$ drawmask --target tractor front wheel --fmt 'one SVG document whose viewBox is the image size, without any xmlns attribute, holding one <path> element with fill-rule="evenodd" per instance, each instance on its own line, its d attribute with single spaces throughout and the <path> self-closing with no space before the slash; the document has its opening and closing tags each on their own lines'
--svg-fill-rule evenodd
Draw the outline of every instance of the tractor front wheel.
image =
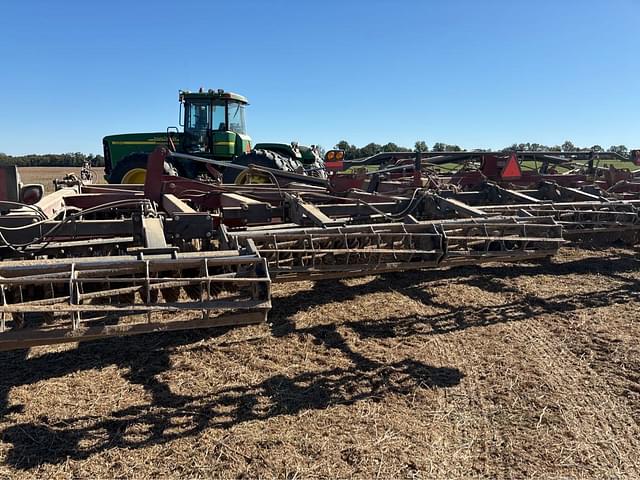
<svg viewBox="0 0 640 480">
<path fill-rule="evenodd" d="M 117 164 L 113 170 L 109 178 L 109 182 L 113 184 L 144 184 L 146 179 L 148 156 L 146 153 L 133 153 L 122 158 Z M 175 169 L 165 161 L 164 168 L 164 175 L 178 175 Z"/>
</svg>

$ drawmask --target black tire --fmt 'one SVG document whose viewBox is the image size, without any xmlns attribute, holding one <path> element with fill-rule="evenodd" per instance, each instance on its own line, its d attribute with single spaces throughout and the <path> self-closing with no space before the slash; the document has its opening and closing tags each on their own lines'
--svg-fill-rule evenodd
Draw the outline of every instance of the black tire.
<svg viewBox="0 0 640 480">
<path fill-rule="evenodd" d="M 321 160 L 317 160 L 307 166 L 308 169 L 313 169 L 309 173 L 309 175 L 315 177 L 323 179 L 327 179 L 328 178 L 326 170 L 324 166 L 324 162 Z"/>
<path fill-rule="evenodd" d="M 116 184 L 123 183 L 123 180 L 129 171 L 136 169 L 144 169 L 146 172 L 149 154 L 145 153 L 132 153 L 122 158 L 116 165 L 109 177 L 109 183 Z M 166 162 L 164 164 L 164 175 L 177 175 L 176 169 L 171 165 Z"/>
<path fill-rule="evenodd" d="M 231 164 L 246 167 L 252 164 L 258 166 L 287 171 L 295 171 L 302 167 L 301 162 L 281 155 L 275 152 L 267 150 L 257 149 L 236 158 Z M 223 183 L 234 183 L 237 176 L 243 171 L 240 169 L 226 167 L 223 173 Z"/>
</svg>

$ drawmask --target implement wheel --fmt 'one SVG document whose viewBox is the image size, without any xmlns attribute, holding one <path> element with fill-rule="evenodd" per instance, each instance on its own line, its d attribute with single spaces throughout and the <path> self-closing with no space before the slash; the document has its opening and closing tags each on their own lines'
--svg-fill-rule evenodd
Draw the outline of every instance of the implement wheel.
<svg viewBox="0 0 640 480">
<path fill-rule="evenodd" d="M 109 178 L 109 182 L 113 184 L 145 184 L 148 158 L 148 153 L 133 153 L 122 158 L 116 165 Z M 176 170 L 165 162 L 164 167 L 164 175 L 177 175 Z"/>
</svg>

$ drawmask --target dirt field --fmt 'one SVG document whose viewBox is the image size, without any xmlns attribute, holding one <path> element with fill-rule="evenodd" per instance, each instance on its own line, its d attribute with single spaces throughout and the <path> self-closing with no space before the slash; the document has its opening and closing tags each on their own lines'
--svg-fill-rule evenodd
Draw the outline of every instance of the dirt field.
<svg viewBox="0 0 640 480">
<path fill-rule="evenodd" d="M 46 194 L 54 191 L 53 179 L 62 178 L 69 173 L 73 173 L 80 177 L 80 167 L 21 167 L 19 170 L 21 178 L 24 183 L 38 183 L 43 184 Z M 96 183 L 105 183 L 103 176 L 103 167 L 94 167 L 93 169 L 96 174 Z"/>
<path fill-rule="evenodd" d="M 272 324 L 227 331 L 216 330 L 154 335 L 0 354 L 3 415 L 0 424 L 0 475 L 28 477 L 155 477 L 162 476 L 215 477 L 358 478 L 509 477 L 640 477 L 640 251 L 625 249 L 590 251 L 565 249 L 551 265 L 490 266 L 390 275 L 345 281 L 275 285 Z"/>
</svg>

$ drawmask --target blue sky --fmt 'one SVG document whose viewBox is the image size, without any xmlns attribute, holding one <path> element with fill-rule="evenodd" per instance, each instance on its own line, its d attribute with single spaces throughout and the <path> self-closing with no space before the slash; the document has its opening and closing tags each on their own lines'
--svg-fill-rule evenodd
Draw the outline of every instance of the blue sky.
<svg viewBox="0 0 640 480">
<path fill-rule="evenodd" d="M 99 154 L 103 135 L 139 131 L 162 131 L 178 122 L 178 89 L 223 88 L 249 97 L 248 130 L 255 141 L 298 141 L 304 144 L 319 143 L 327 149 L 343 138 L 359 146 L 373 141 L 411 146 L 418 139 L 456 143 L 468 148 L 499 148 L 515 142 L 563 143 L 640 146 L 640 0 L 492 1 L 257 1 L 60 1 L 3 0 L 0 10 L 0 152 L 12 154 L 79 151 Z"/>
</svg>

